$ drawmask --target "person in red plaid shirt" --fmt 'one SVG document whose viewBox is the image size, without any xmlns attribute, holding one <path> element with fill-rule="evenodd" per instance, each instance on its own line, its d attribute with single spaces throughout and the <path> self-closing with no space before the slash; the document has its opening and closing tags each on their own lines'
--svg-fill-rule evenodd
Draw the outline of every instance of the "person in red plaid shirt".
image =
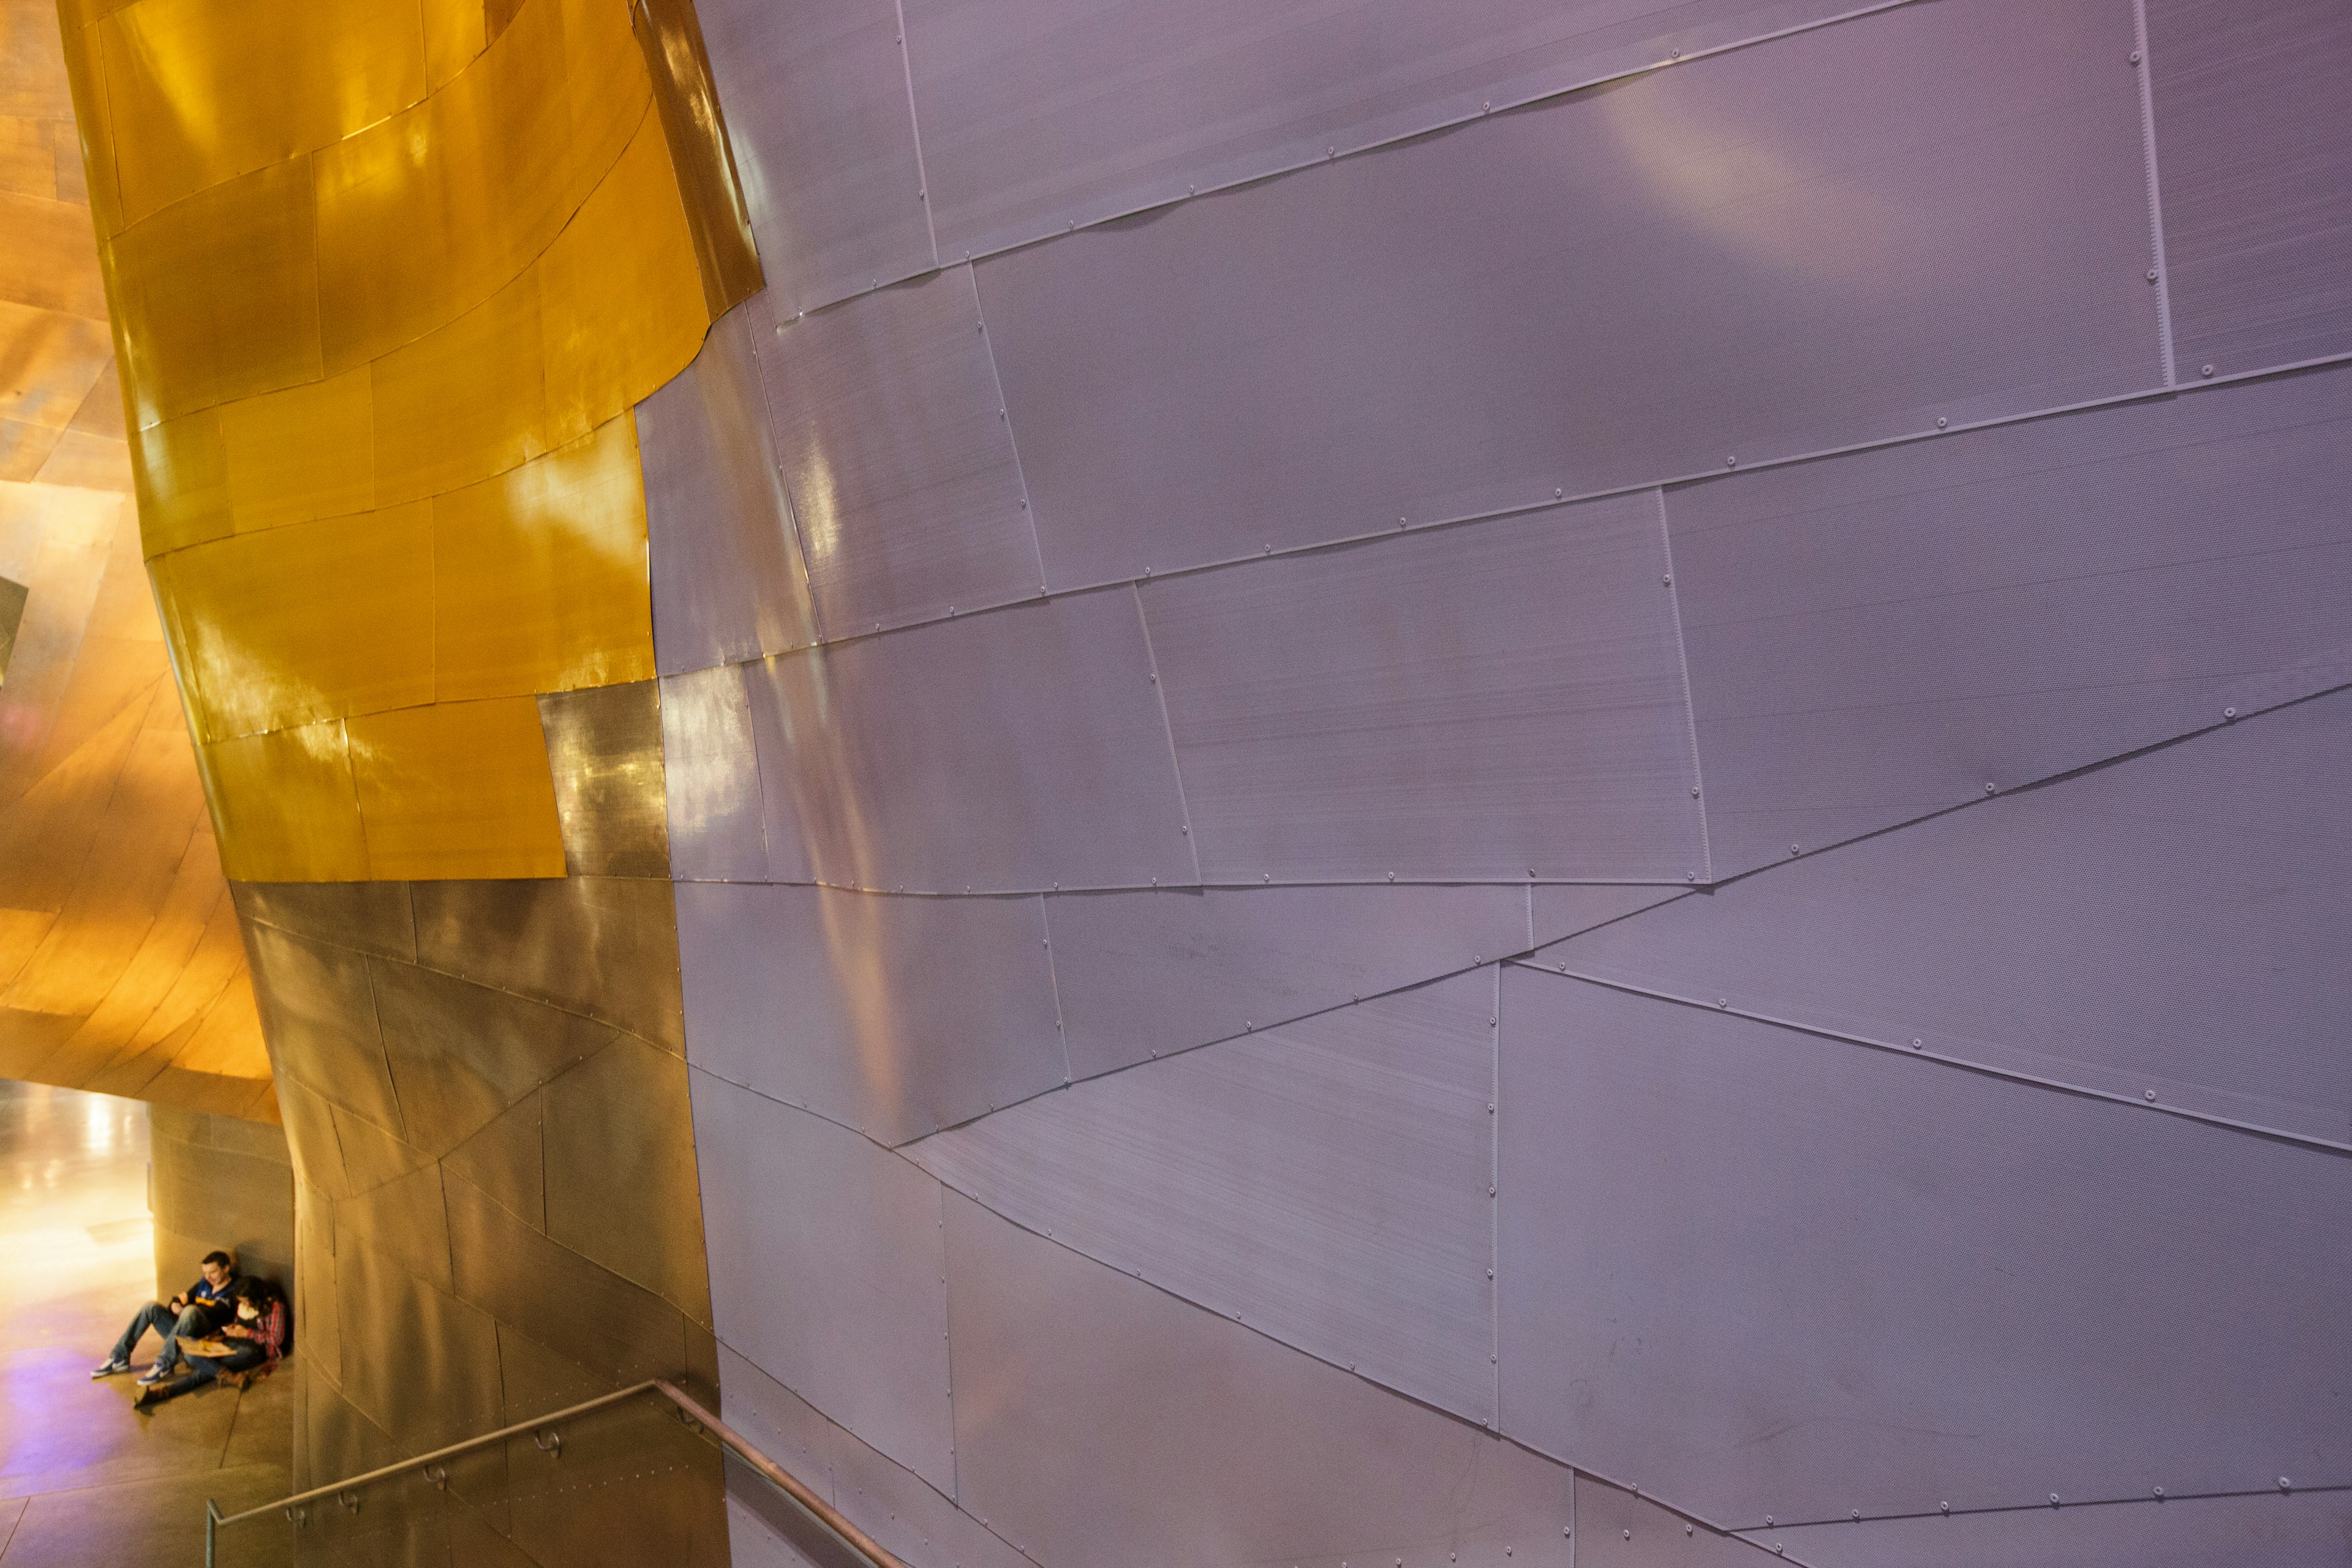
<svg viewBox="0 0 2352 1568">
<path fill-rule="evenodd" d="M 226 1357 L 191 1352 L 185 1356 L 189 1371 L 180 1378 L 142 1389 L 133 1406 L 143 1411 L 213 1382 L 226 1374 L 236 1374 L 240 1385 L 246 1375 L 260 1375 L 274 1368 L 284 1353 L 289 1326 L 288 1308 L 282 1294 L 267 1281 L 249 1279 L 238 1280 L 234 1297 L 236 1320 L 219 1330 L 219 1336 L 234 1347 Z"/>
</svg>

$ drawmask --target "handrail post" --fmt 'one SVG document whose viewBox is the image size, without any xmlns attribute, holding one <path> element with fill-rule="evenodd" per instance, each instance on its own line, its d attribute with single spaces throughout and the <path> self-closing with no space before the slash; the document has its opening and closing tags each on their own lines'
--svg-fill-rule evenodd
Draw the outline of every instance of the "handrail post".
<svg viewBox="0 0 2352 1568">
<path fill-rule="evenodd" d="M 208 1497 L 206 1500 L 206 1514 L 205 1556 L 205 1568 L 215 1568 L 215 1534 L 220 1517 L 215 1500 Z"/>
</svg>

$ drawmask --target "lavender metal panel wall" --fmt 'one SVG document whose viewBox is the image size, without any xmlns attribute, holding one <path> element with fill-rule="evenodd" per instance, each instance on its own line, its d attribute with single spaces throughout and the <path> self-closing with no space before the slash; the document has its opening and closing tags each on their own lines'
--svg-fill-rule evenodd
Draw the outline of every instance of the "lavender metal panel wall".
<svg viewBox="0 0 2352 1568">
<path fill-rule="evenodd" d="M 1570 1471 L 1083 1258 L 950 1193 L 946 1196 L 958 1394 L 957 1458 L 960 1504 L 1040 1564 L 1285 1563 L 1312 1568 L 1399 1559 L 1496 1568 L 1570 1568 Z"/>
<path fill-rule="evenodd" d="M 1575 939 L 1538 955 L 1575 974 L 1999 1069 L 2352 1148 L 2352 1055 L 2340 1048 L 2352 996 L 2344 933 L 2352 930 L 2352 887 L 2332 870 L 2352 861 L 2352 833 L 2338 805 L 2352 795 L 2352 693 L 2336 692 L 2011 799 L 1994 800 Z"/>
<path fill-rule="evenodd" d="M 2084 1498 L 2261 1488 L 2281 1473 L 2352 1474 L 2352 1372 L 2332 1347 L 2352 1300 L 2352 1161 L 2144 1110 L 2022 1085 L 1514 966 L 1502 995 L 1499 1265 L 1503 1429 L 1512 1436 L 1644 1487 L 1722 1525 L 2037 1504 L 2051 1493 Z"/>
<path fill-rule="evenodd" d="M 1854 1524 L 1847 1521 L 1759 1533 L 1753 1539 L 1784 1545 L 1788 1558 L 1819 1568 L 1974 1568 L 1995 1563 L 2005 1568 L 2069 1568 L 2086 1563 L 2126 1563 L 2137 1568 L 2315 1568 L 2344 1563 L 2352 1536 L 2352 1492 L 2273 1489 L 2265 1495 L 2222 1499 L 2133 1498 L 2117 1506 L 2041 1508 L 1972 1516 L 1934 1517 Z"/>
<path fill-rule="evenodd" d="M 1494 1420 L 1492 1173 L 1494 972 L 1487 969 L 1087 1082 L 912 1146 L 908 1154 L 952 1187 L 1029 1228 L 1371 1380 L 1483 1424 Z"/>
<path fill-rule="evenodd" d="M 907 891 L 1045 890 L 1054 886 L 1144 886 L 1196 880 L 1169 742 L 1137 603 L 1125 590 L 1056 599 L 767 661 L 745 669 L 757 729 L 772 865 L 782 842 L 800 842 L 820 881 Z"/>
<path fill-rule="evenodd" d="M 765 316 L 754 303 L 739 308 L 714 324 L 693 365 L 637 407 L 635 418 L 645 479 L 656 661 L 664 674 L 696 669 L 805 646 L 817 637 L 806 576 L 770 437 L 752 327 Z"/>
<path fill-rule="evenodd" d="M 1577 1568 L 1758 1568 L 1766 1561 L 1764 1545 L 1727 1534 L 1670 1510 L 1626 1488 L 1609 1486 L 1580 1473 L 1575 1483 L 1575 1527 L 1578 1532 Z"/>
<path fill-rule="evenodd" d="M 959 268 L 761 330 L 767 401 L 820 614 L 830 635 L 849 636 L 1036 595 L 1042 589 L 1036 547 L 969 268 Z"/>
<path fill-rule="evenodd" d="M 1533 3 L 1529 0 L 1382 0 L 1272 14 L 1237 0 L 1205 0 L 1181 6 L 1075 5 L 1045 0 L 908 0 L 911 71 L 943 255 L 981 254 L 1150 205 L 1466 118 L 1527 100 L 1862 7 L 1832 0 Z"/>
<path fill-rule="evenodd" d="M 1743 870 L 2023 784 L 2352 679 L 2352 522 L 2339 499 L 2352 483 L 2352 371 L 2334 370 L 1984 431 L 1670 490 L 1666 501 L 1717 874 Z"/>
<path fill-rule="evenodd" d="M 1754 462 L 2157 385 L 2161 378 L 2142 145 L 2130 0 L 1955 0 L 1896 9 L 1724 56 L 982 262 L 979 283 L 1052 584 L 1058 588 L 1427 521 Z"/>
<path fill-rule="evenodd" d="M 1066 1081 L 1038 900 L 899 898 L 809 887 L 698 884 L 678 887 L 681 963 L 688 1000 L 688 1056 L 697 1067 L 896 1144 L 1009 1105 Z"/>
<path fill-rule="evenodd" d="M 662 679 L 661 703 L 669 840 L 674 875 L 681 881 L 765 880 L 770 872 L 763 831 L 762 802 L 749 702 L 739 666 L 722 665 Z"/>
<path fill-rule="evenodd" d="M 1530 889 L 1530 944 L 1549 942 L 1602 925 L 1685 895 L 1661 889 L 1617 885 L 1538 884 Z"/>
<path fill-rule="evenodd" d="M 1153 583 L 1142 594 L 1202 873 L 1213 881 L 1585 878 L 1679 882 L 1706 874 L 1695 772 L 1656 494 L 1642 493 L 1510 520 Z"/>
<path fill-rule="evenodd" d="M 895 4 L 886 0 L 708 0 L 697 11 L 774 311 L 785 316 L 929 269 L 935 265 Z"/>
<path fill-rule="evenodd" d="M 2221 0 L 2147 0 L 2155 139 L 2160 175 L 2168 291 L 2180 377 L 2183 381 L 2352 353 L 2352 115 L 2347 112 L 2344 84 L 2352 72 L 2352 12 L 2336 0 L 2277 0 L 2255 6 Z"/>
<path fill-rule="evenodd" d="M 716 1331 L 721 1342 L 936 1487 L 954 1490 L 955 1459 L 950 1425 L 947 1300 L 939 1187 L 928 1175 L 846 1129 L 695 1069 L 691 1086 Z"/>
<path fill-rule="evenodd" d="M 1519 951 L 1529 945 L 1525 891 L 1517 888 L 1385 886 L 1185 889 L 1048 897 L 1055 980 L 1073 1076 L 1081 1079 L 1311 1014 Z"/>
</svg>

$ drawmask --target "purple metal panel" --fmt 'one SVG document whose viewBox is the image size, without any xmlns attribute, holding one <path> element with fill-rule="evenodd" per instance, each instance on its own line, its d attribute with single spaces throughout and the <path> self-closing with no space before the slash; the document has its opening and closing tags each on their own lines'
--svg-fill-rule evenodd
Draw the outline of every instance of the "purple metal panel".
<svg viewBox="0 0 2352 1568">
<path fill-rule="evenodd" d="M 1041 588 L 1038 556 L 968 267 L 959 268 L 762 331 L 769 406 L 823 623 L 833 636 L 854 635 L 1035 595 Z"/>
<path fill-rule="evenodd" d="M 2352 833 L 2338 805 L 2352 794 L 2352 694 L 2336 693 L 2023 795 L 1987 803 L 1576 939 L 1540 956 L 1576 973 L 1858 1037 L 2114 1094 L 2298 1134 L 2352 1144 L 2352 1055 L 2339 1048 L 2352 998 L 2342 934 L 2352 928 Z"/>
<path fill-rule="evenodd" d="M 2340 500 L 2352 482 L 2352 371 L 2337 369 L 2001 428 L 1677 489 L 1666 500 L 1717 874 L 1744 870 L 1954 805 L 2085 764 L 2352 679 L 2343 605 L 2352 601 L 2352 526 Z"/>
<path fill-rule="evenodd" d="M 1861 0 L 1583 0 L 1567 5 L 1533 0 L 1374 0 L 1272 15 L 1242 0 L 1152 7 L 1042 0 L 907 0 L 913 86 L 943 255 L 982 254 L 1206 188 L 1324 158 L 1328 146 L 1349 151 L 1624 72 L 1859 8 Z"/>
<path fill-rule="evenodd" d="M 1475 1421 L 1494 1420 L 1492 1174 L 1494 973 L 1484 970 L 1084 1083 L 916 1144 L 906 1152 L 950 1186 L 1022 1225 L 1334 1364 Z"/>
<path fill-rule="evenodd" d="M 887 1144 L 901 1143 L 1062 1084 L 1066 1075 L 1037 900 L 898 898 L 808 887 L 694 884 L 679 886 L 680 958 L 685 983 L 689 1060 L 706 1070 L 855 1128 Z"/>
<path fill-rule="evenodd" d="M 1620 919 L 1685 894 L 1651 887 L 1610 885 L 1538 884 L 1530 889 L 1530 926 L 1533 944 L 1547 943 Z"/>
<path fill-rule="evenodd" d="M 890 0 L 705 0 L 697 9 L 772 307 L 781 318 L 935 266 L 895 6 Z"/>
<path fill-rule="evenodd" d="M 786 657 L 745 668 L 760 752 L 772 865 L 784 844 L 803 844 L 817 879 L 842 885 L 913 891 L 994 891 L 1188 882 L 1196 879 L 1169 742 L 1135 597 L 1122 590 L 1056 599 Z"/>
<path fill-rule="evenodd" d="M 1073 1076 L 1081 1079 L 1338 1005 L 1523 950 L 1528 943 L 1524 889 L 1493 887 L 1385 887 L 1176 889 L 1048 898 L 1045 916 L 1052 933 L 1054 972 Z"/>
<path fill-rule="evenodd" d="M 816 636 L 807 580 L 771 443 L 751 323 L 766 319 L 757 300 L 731 311 L 714 325 L 692 365 L 637 406 L 635 414 L 646 500 L 656 658 L 661 672 L 674 673 L 757 658 L 812 643 Z"/>
<path fill-rule="evenodd" d="M 1955 0 L 1895 10 L 1659 72 L 1622 85 L 1002 256 L 980 265 L 980 288 L 1051 583 L 1070 586 L 1426 521 L 1753 462 L 2149 386 L 2159 381 L 2156 292 L 2145 284 L 2149 233 L 2130 0 Z"/>
<path fill-rule="evenodd" d="M 2352 352 L 2352 116 L 2346 113 L 2344 84 L 2352 72 L 2352 13 L 2338 0 L 2276 0 L 2257 6 L 2219 0 L 2147 0 L 2153 105 L 2171 314 L 2180 380 L 2195 380 L 2209 364 L 2223 374 Z"/>
<path fill-rule="evenodd" d="M 1784 1544 L 1788 1557 L 1817 1568 L 2081 1568 L 2091 1564 L 2153 1568 L 2315 1568 L 2346 1563 L 2352 1536 L 2352 1493 L 2273 1492 L 2268 1496 L 2158 1501 L 2145 1497 L 2115 1506 L 2042 1508 L 1979 1515 L 1823 1524 L 1758 1533 L 1754 1540 Z"/>
<path fill-rule="evenodd" d="M 1762 1563 L 1785 1560 L 1738 1536 L 1726 1535 L 1675 1514 L 1646 1498 L 1580 1474 L 1575 1481 L 1578 1568 L 1761 1568 Z"/>
<path fill-rule="evenodd" d="M 2352 1200 L 2352 1161 L 2116 1103 L 2042 1089 L 1513 965 L 1502 994 L 1499 1260 L 1502 1430 L 1727 1524 L 2037 1503 L 2052 1492 L 2081 1498 L 2267 1487 L 2279 1473 L 2352 1474 L 2351 1379 L 2336 1328 L 2352 1310 L 2352 1245 L 2340 1220 Z"/>
<path fill-rule="evenodd" d="M 763 880 L 769 874 L 762 829 L 762 805 L 750 710 L 739 666 L 726 666 L 666 678 L 661 681 L 661 710 L 670 853 L 674 875 L 681 881 Z"/>
<path fill-rule="evenodd" d="M 955 1487 L 939 1187 L 931 1178 L 851 1131 L 694 1069 L 691 1090 L 716 1331 L 720 1340 L 817 1408 L 939 1488 Z"/>
<path fill-rule="evenodd" d="M 1281 1564 L 1317 1568 L 1396 1559 L 1435 1564 L 1450 1552 L 1480 1568 L 1569 1568 L 1571 1472 L 1509 1445 L 1032 1235 L 951 1192 L 946 1197 L 955 1361 L 959 1497 L 962 1507 L 1039 1563 Z"/>
<path fill-rule="evenodd" d="M 1675 637 L 1657 495 L 1646 492 L 1543 513 L 1152 583 L 1142 591 L 1198 853 L 1210 879 L 1357 880 L 1586 877 L 1680 881 L 1705 869 L 1688 720 Z"/>
</svg>

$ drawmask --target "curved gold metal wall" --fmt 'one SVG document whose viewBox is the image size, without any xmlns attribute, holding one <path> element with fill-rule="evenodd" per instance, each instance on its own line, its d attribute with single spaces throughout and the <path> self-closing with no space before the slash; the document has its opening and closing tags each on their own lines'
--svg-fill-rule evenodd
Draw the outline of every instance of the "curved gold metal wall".
<svg viewBox="0 0 2352 1568">
<path fill-rule="evenodd" d="M 297 1478 L 328 1480 L 648 1374 L 716 1380 L 682 1042 L 635 404 L 692 361 L 713 318 L 761 284 L 690 7 L 579 0 L 374 0 L 322 9 L 286 0 L 63 0 L 61 10 L 124 395 L 145 557 L 243 929 L 294 1161 L 303 1394 Z M 606 1510 L 525 1506 L 518 1493 L 499 1542 L 460 1545 L 455 1520 L 407 1521 L 463 1557 L 595 1562 L 634 1539 Z M 700 1465 L 660 1522 L 665 1552 L 721 1541 L 714 1467 Z M 502 1453 L 450 1486 L 474 1504 L 504 1494 Z"/>
</svg>

